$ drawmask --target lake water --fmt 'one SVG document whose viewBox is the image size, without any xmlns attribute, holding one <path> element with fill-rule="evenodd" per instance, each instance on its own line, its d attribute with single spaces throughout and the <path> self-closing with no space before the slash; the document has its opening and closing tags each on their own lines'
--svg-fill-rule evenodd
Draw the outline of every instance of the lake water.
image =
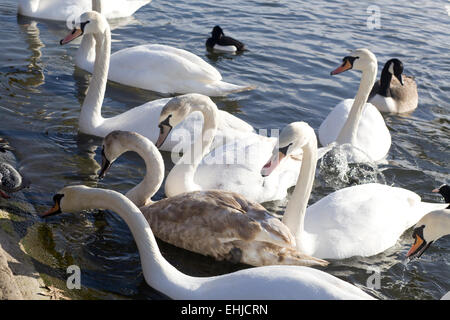
<svg viewBox="0 0 450 320">
<path fill-rule="evenodd" d="M 132 18 L 114 21 L 112 51 L 140 44 L 159 43 L 185 49 L 200 56 L 218 69 L 226 81 L 238 84 L 250 83 L 257 86 L 256 90 L 213 99 L 220 108 L 234 114 L 259 129 L 281 128 L 293 121 L 306 121 L 316 130 L 329 112 L 342 99 L 355 97 L 361 73 L 352 71 L 332 78 L 329 72 L 338 66 L 351 49 L 367 47 L 377 55 L 380 74 L 383 63 L 394 56 L 404 61 L 405 74 L 416 76 L 419 93 L 419 106 L 412 114 L 401 116 L 383 115 L 392 136 L 392 144 L 386 164 L 379 166 L 378 181 L 416 191 L 425 201 L 441 202 L 440 195 L 430 193 L 433 188 L 449 181 L 449 140 L 450 38 L 448 30 L 450 19 L 446 9 L 447 1 L 378 1 L 375 9 L 380 11 L 380 28 L 370 29 L 371 1 L 303 1 L 297 0 L 155 1 L 140 9 Z M 67 24 L 17 17 L 16 0 L 1 0 L 0 5 L 2 28 L 0 59 L 0 104 L 1 120 L 0 135 L 8 140 L 15 149 L 21 170 L 33 183 L 24 193 L 39 212 L 49 207 L 54 192 L 69 184 L 84 184 L 125 192 L 139 181 L 145 172 L 143 161 L 135 154 L 127 154 L 120 158 L 105 179 L 99 183 L 95 175 L 99 168 L 101 139 L 79 134 L 77 130 L 78 115 L 89 81 L 89 75 L 73 66 L 77 43 L 59 47 L 59 41 L 68 31 Z M 35 214 L 27 216 L 22 235 L 41 250 L 35 257 L 38 269 L 55 286 L 66 277 L 65 269 L 74 263 L 83 270 L 81 298 L 131 298 L 160 299 L 165 297 L 148 286 L 143 277 L 137 248 L 126 225 L 117 215 L 101 211 L 90 214 L 66 214 L 44 221 Z M 377 297 L 387 299 L 437 299 L 450 290 L 450 237 L 443 238 L 434 244 L 420 260 L 404 265 L 405 255 L 413 240 L 409 229 L 394 247 L 374 257 L 332 261 L 325 271 L 357 285 Z M 226 273 L 246 267 L 212 260 L 160 242 L 162 252 L 170 262 L 185 273 L 198 276 Z M 104 116 L 110 116 L 162 96 L 154 93 L 109 83 L 103 109 Z M 220 24 L 226 33 L 246 43 L 250 50 L 240 55 L 212 55 L 205 50 L 204 42 L 215 24 Z M 338 187 L 322 175 L 313 187 L 312 202 L 332 192 Z M 370 289 L 367 282 L 375 269 L 381 273 L 381 288 Z M 269 202 L 266 207 L 277 212 L 283 209 Z M 155 199 L 164 197 L 161 189 Z"/>
</svg>

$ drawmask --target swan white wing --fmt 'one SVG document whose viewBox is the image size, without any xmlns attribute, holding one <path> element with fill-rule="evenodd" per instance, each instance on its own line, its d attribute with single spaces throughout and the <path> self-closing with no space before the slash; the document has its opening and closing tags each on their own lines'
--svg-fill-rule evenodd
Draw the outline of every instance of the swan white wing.
<svg viewBox="0 0 450 320">
<path fill-rule="evenodd" d="M 195 55 L 183 50 L 161 45 L 142 45 L 121 50 L 112 54 L 108 79 L 114 81 L 132 86 L 163 93 L 181 93 L 196 92 L 198 88 L 202 88 L 207 84 L 222 80 L 220 74 L 217 70 Z"/>
<path fill-rule="evenodd" d="M 423 203 L 417 194 L 405 189 L 379 184 L 364 184 L 339 190 L 327 196 L 308 208 L 305 218 L 305 229 L 307 233 L 315 236 L 316 246 L 313 252 L 307 252 L 320 258 L 341 259 L 353 256 L 369 256 L 377 254 L 395 245 L 402 233 L 413 225 L 431 210 L 445 207 L 447 204 L 435 204 Z"/>
<path fill-rule="evenodd" d="M 222 77 L 218 70 L 204 60 L 198 56 L 186 50 L 180 49 L 170 46 L 158 44 L 152 44 L 143 46 L 151 50 L 161 51 L 175 55 L 179 57 L 188 61 L 197 66 L 201 69 L 202 74 L 204 73 L 208 75 L 208 79 L 212 81 L 217 81 L 222 80 Z"/>
<path fill-rule="evenodd" d="M 162 93 L 199 93 L 210 96 L 219 96 L 235 92 L 254 89 L 254 86 L 236 85 L 222 81 L 222 77 L 218 70 L 199 57 L 185 50 L 163 45 L 154 44 L 132 47 L 118 51 L 111 55 L 110 70 L 109 68 L 108 79 L 122 84 Z M 93 50 L 87 54 L 84 51 L 77 53 L 76 65 L 89 72 L 93 72 L 94 54 Z"/>
<path fill-rule="evenodd" d="M 75 19 L 83 13 L 92 9 L 92 0 L 19 0 L 18 7 L 18 13 L 21 15 L 43 19 L 65 21 L 68 19 Z M 136 11 L 144 5 L 152 1 L 150 0 L 124 0 L 108 1 L 102 0 L 102 6 L 103 14 L 109 19 L 130 16 Z"/>
<path fill-rule="evenodd" d="M 356 147 L 364 151 L 374 161 L 382 160 L 387 154 L 391 145 L 391 136 L 382 116 L 375 106 L 366 102 L 361 118 L 357 132 L 357 136 Z M 344 124 L 348 117 L 349 112 L 353 104 L 354 99 L 346 99 L 337 105 L 328 115 L 319 128 L 319 139 L 321 144 L 325 146 L 336 140 Z"/>
<path fill-rule="evenodd" d="M 113 1 L 109 0 L 102 0 L 102 14 L 108 19 L 121 18 L 130 16 L 134 14 L 138 10 L 145 5 L 151 2 L 153 0 L 121 0 L 117 1 L 117 0 Z"/>
<path fill-rule="evenodd" d="M 123 113 L 113 117 L 104 119 L 102 124 L 94 128 L 83 128 L 81 131 L 88 134 L 104 137 L 113 130 L 120 130 L 136 132 L 146 137 L 150 140 L 155 143 L 159 135 L 158 123 L 160 114 L 163 107 L 171 98 L 164 98 L 149 102 L 129 110 Z M 191 142 L 190 138 L 195 136 L 193 132 L 201 132 L 203 123 L 203 115 L 198 111 L 192 113 L 182 122 L 173 129 L 163 145 L 161 149 L 165 151 L 170 151 L 176 147 L 181 149 Z M 241 120 L 229 114 L 228 119 L 225 125 L 219 124 L 218 132 L 220 137 L 235 136 L 239 136 L 238 130 L 230 130 L 229 125 L 234 117 L 237 124 L 241 124 Z M 219 145 L 227 139 L 220 139 L 214 144 Z"/>
<path fill-rule="evenodd" d="M 253 132 L 255 131 L 253 127 L 254 126 L 252 126 L 246 122 L 227 112 L 222 110 L 219 110 L 219 112 L 220 126 L 225 129 L 229 129 L 238 131 L 243 132 Z"/>
<path fill-rule="evenodd" d="M 286 197 L 288 188 L 295 185 L 298 175 L 300 166 L 300 162 L 290 157 L 284 159 L 278 167 L 267 177 L 261 177 L 261 170 L 272 155 L 273 149 L 277 141 L 276 138 L 269 138 L 255 134 L 249 134 L 245 135 L 239 133 L 233 143 L 225 144 L 214 149 L 202 160 L 195 173 L 194 180 L 204 190 L 213 189 L 217 189 L 236 192 L 240 194 L 251 201 L 262 202 L 282 199 Z M 215 139 L 220 139 L 217 135 Z"/>
</svg>

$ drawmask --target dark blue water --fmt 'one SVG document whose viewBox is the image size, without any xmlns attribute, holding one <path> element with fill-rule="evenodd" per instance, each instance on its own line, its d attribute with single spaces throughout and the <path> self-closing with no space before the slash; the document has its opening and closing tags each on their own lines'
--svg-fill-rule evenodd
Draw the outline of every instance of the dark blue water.
<svg viewBox="0 0 450 320">
<path fill-rule="evenodd" d="M 238 84 L 250 83 L 257 86 L 256 90 L 213 99 L 219 107 L 236 115 L 259 129 L 283 128 L 289 122 L 303 120 L 317 129 L 330 110 L 342 99 L 354 97 L 359 84 L 360 73 L 352 71 L 332 78 L 329 74 L 350 50 L 359 47 L 367 47 L 377 55 L 380 71 L 385 60 L 396 56 L 404 62 L 405 73 L 416 77 L 419 93 L 419 107 L 412 114 L 403 116 L 385 115 L 385 120 L 391 132 L 392 144 L 387 163 L 378 167 L 386 183 L 415 191 L 426 201 L 437 202 L 442 200 L 430 191 L 448 180 L 450 169 L 448 164 L 450 132 L 449 99 L 450 67 L 447 1 L 377 1 L 380 14 L 380 29 L 367 28 L 369 1 L 235 1 L 154 1 L 130 18 L 114 22 L 112 51 L 143 43 L 160 43 L 188 50 L 200 56 L 217 68 L 226 81 Z M 88 75 L 73 66 L 77 43 L 62 47 L 57 43 L 68 31 L 66 24 L 17 17 L 15 0 L 1 0 L 0 15 L 3 31 L 0 40 L 0 106 L 1 120 L 0 135 L 8 139 L 15 148 L 21 171 L 34 183 L 25 193 L 30 203 L 40 210 L 48 207 L 55 192 L 67 184 L 85 184 L 125 192 L 140 180 L 145 171 L 143 163 L 136 155 L 128 154 L 119 159 L 106 179 L 99 183 L 95 175 L 98 169 L 100 139 L 78 134 L 76 123 L 89 81 Z M 83 290 L 74 297 L 88 298 L 165 298 L 146 285 L 142 275 L 138 253 L 132 237 L 123 221 L 114 214 L 96 211 L 92 213 L 59 216 L 45 222 L 36 215 L 27 216 L 27 241 L 40 249 L 33 253 L 40 271 L 51 285 L 61 286 L 67 266 L 77 263 L 83 271 Z M 353 283 L 380 298 L 397 299 L 437 299 L 450 290 L 450 237 L 440 239 L 421 259 L 404 266 L 402 262 L 412 241 L 410 230 L 405 233 L 396 246 L 374 257 L 334 261 L 324 270 Z M 221 263 L 160 243 L 163 254 L 178 268 L 191 275 L 211 275 L 230 272 L 246 266 Z M 110 83 L 107 90 L 103 111 L 104 116 L 114 115 L 150 100 L 162 97 L 158 94 Z M 250 50 L 238 56 L 209 54 L 203 44 L 215 24 L 220 24 L 227 33 L 246 43 Z M 334 187 L 325 183 L 330 177 L 322 177 L 314 185 L 312 202 L 333 191 Z M 381 289 L 367 289 L 367 280 L 375 265 L 381 273 Z M 274 204 L 266 204 L 269 209 L 280 210 Z M 161 189 L 156 198 L 165 196 Z"/>
</svg>

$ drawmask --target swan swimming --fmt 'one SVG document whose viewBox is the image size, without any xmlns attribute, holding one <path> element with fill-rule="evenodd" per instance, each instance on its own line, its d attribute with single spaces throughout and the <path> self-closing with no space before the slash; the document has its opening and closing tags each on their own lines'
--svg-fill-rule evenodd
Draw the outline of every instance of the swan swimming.
<svg viewBox="0 0 450 320">
<path fill-rule="evenodd" d="M 83 13 L 89 11 L 93 8 L 93 1 L 101 1 L 101 5 L 103 9 L 103 13 L 106 18 L 110 19 L 127 17 L 132 15 L 143 6 L 151 2 L 152 0 L 78 0 L 18 0 L 18 14 L 20 15 L 42 19 L 62 21 L 72 20 L 79 16 Z"/>
<path fill-rule="evenodd" d="M 364 184 L 341 189 L 328 195 L 307 208 L 308 201 L 311 193 L 317 161 L 317 140 L 313 129 L 303 123 L 291 123 L 291 129 L 280 134 L 280 147 L 292 145 L 287 150 L 287 155 L 297 145 L 303 147 L 303 155 L 300 172 L 296 186 L 290 198 L 282 220 L 289 228 L 296 239 L 298 250 L 322 259 L 343 259 L 355 256 L 370 256 L 378 254 L 395 245 L 401 235 L 430 211 L 444 209 L 448 204 L 422 202 L 419 195 L 406 189 L 375 183 Z M 278 156 L 278 148 L 273 153 Z"/>
<path fill-rule="evenodd" d="M 152 141 L 156 141 L 159 131 L 157 126 L 159 115 L 163 106 L 172 99 L 165 98 L 152 101 L 110 118 L 102 118 L 101 110 L 106 89 L 110 55 L 110 30 L 109 25 L 104 16 L 96 12 L 86 12 L 80 18 L 80 24 L 67 36 L 61 41 L 62 45 L 70 42 L 80 36 L 90 34 L 94 36 L 97 48 L 93 75 L 91 79 L 87 93 L 82 106 L 78 124 L 80 132 L 100 137 L 104 137 L 113 130 L 135 131 L 147 137 Z M 232 138 L 244 132 L 252 132 L 253 128 L 242 120 L 224 111 L 220 111 L 222 120 L 219 125 L 219 136 Z M 201 128 L 202 119 L 199 111 L 187 119 L 176 128 L 172 134 L 178 137 L 185 136 L 193 136 L 196 127 Z M 183 96 L 193 104 L 213 103 L 210 98 L 199 94 L 190 94 Z M 179 144 L 179 140 L 169 139 L 162 150 L 170 151 Z M 223 141 L 223 139 L 218 139 L 214 141 Z"/>
<path fill-rule="evenodd" d="M 222 96 L 232 93 L 254 89 L 254 86 L 246 85 L 236 85 L 222 81 L 222 77 L 219 71 L 198 56 L 185 50 L 161 44 L 146 44 L 119 50 L 111 55 L 109 71 L 106 77 L 112 81 L 134 87 L 166 94 L 200 93 L 209 96 Z M 96 50 L 95 40 L 92 35 L 85 35 L 74 59 L 77 66 L 91 73 L 94 71 L 95 54 Z M 102 12 L 97 0 L 93 0 L 95 11 Z"/>
<path fill-rule="evenodd" d="M 146 165 L 146 173 L 144 179 L 136 186 L 126 193 L 126 197 L 138 206 L 152 227 L 157 237 L 176 246 L 221 260 L 244 263 L 256 266 L 280 264 L 288 264 L 308 266 L 313 265 L 328 265 L 326 261 L 302 254 L 295 249 L 295 241 L 287 227 L 280 221 L 271 215 L 259 204 L 248 200 L 244 197 L 234 192 L 226 192 L 219 190 L 211 190 L 183 193 L 154 203 L 150 198 L 159 190 L 164 178 L 164 163 L 161 155 L 156 147 L 146 138 L 136 133 L 121 131 L 114 131 L 104 138 L 102 150 L 102 163 L 99 177 L 103 178 L 114 162 L 122 154 L 129 151 L 137 152 L 144 160 Z"/>
<path fill-rule="evenodd" d="M 265 266 L 246 269 L 223 275 L 208 277 L 194 277 L 181 273 L 162 256 L 151 228 L 139 209 L 126 197 L 114 191 L 90 188 L 85 186 L 72 186 L 64 188 L 54 196 L 54 207 L 41 216 L 45 217 L 64 212 L 76 213 L 84 210 L 99 209 L 105 209 L 114 211 L 123 219 L 130 229 L 136 242 L 140 255 L 143 274 L 148 285 L 173 299 L 214 299 L 218 300 L 231 299 L 285 300 L 304 299 L 375 299 L 357 287 L 325 272 L 313 268 L 298 266 Z"/>
<path fill-rule="evenodd" d="M 338 104 L 328 115 L 319 128 L 319 139 L 322 145 L 326 146 L 334 142 L 338 144 L 350 144 L 355 148 L 364 152 L 369 159 L 356 154 L 352 154 L 352 162 L 356 162 L 379 161 L 384 159 L 388 153 L 391 145 L 391 136 L 382 116 L 376 107 L 370 103 L 366 103 L 373 85 L 374 85 L 377 72 L 377 60 L 374 54 L 368 49 L 357 49 L 348 56 L 344 57 L 342 65 L 330 73 L 334 75 L 353 69 L 362 71 L 362 75 L 358 91 L 354 99 L 347 99 Z"/>
</svg>

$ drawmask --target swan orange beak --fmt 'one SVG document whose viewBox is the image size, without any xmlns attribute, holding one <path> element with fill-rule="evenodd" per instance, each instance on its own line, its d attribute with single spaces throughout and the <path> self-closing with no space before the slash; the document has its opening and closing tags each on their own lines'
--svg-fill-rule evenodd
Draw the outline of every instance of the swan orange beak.
<svg viewBox="0 0 450 320">
<path fill-rule="evenodd" d="M 55 202 L 55 204 L 52 208 L 45 212 L 40 214 L 41 217 L 48 217 L 56 214 L 61 213 L 61 211 L 60 206 L 58 202 Z"/>
<path fill-rule="evenodd" d="M 416 235 L 416 241 L 414 241 L 414 243 L 411 248 L 406 255 L 408 257 L 416 253 L 422 245 L 423 243 L 423 239 L 418 235 Z"/>
<path fill-rule="evenodd" d="M 430 247 L 433 242 L 434 241 L 430 241 L 428 244 L 420 235 L 416 234 L 414 236 L 415 240 L 411 248 L 405 256 L 411 259 L 415 257 L 420 258 L 421 255 Z"/>
<path fill-rule="evenodd" d="M 350 61 L 349 60 L 345 60 L 341 66 L 331 72 L 331 75 L 336 75 L 346 71 L 352 68 L 353 67 Z"/>
<path fill-rule="evenodd" d="M 270 175 L 276 168 L 286 156 L 284 153 L 280 152 L 278 152 L 278 154 L 273 155 L 269 161 L 265 164 L 261 171 L 261 175 L 264 177 L 266 177 Z"/>
<path fill-rule="evenodd" d="M 80 29 L 74 28 L 72 32 L 63 39 L 60 41 L 60 45 L 63 45 L 68 43 L 72 41 L 77 38 L 83 34 L 83 31 Z"/>
</svg>

